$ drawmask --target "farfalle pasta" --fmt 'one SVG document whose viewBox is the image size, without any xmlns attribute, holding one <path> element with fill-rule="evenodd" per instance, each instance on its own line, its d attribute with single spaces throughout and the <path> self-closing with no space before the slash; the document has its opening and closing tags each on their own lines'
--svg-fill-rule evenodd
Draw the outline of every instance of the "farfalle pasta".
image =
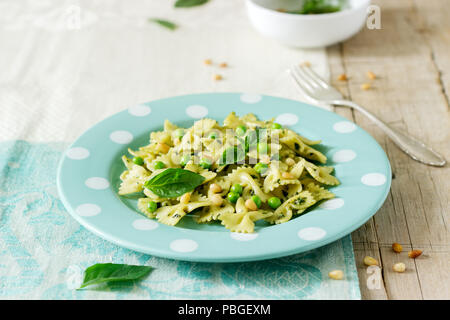
<svg viewBox="0 0 450 320">
<path fill-rule="evenodd" d="M 327 160 L 326 156 L 313 147 L 321 142 L 310 140 L 271 120 L 263 121 L 257 119 L 255 115 L 249 114 L 239 117 L 233 112 L 226 117 L 222 126 L 214 119 L 201 119 L 189 128 L 181 128 L 166 120 L 162 131 L 158 131 L 150 133 L 150 143 L 136 150 L 129 150 L 131 157 L 124 155 L 122 159 L 126 168 L 120 177 L 119 195 L 139 194 L 138 209 L 149 218 L 156 219 L 161 223 L 173 226 L 183 219 L 193 219 L 198 223 L 210 223 L 219 222 L 230 231 L 248 233 L 254 232 L 256 221 L 264 221 L 271 224 L 284 223 L 301 214 L 323 200 L 330 199 L 335 195 L 325 187 L 339 185 L 338 179 L 332 175 L 333 167 L 323 166 Z"/>
</svg>

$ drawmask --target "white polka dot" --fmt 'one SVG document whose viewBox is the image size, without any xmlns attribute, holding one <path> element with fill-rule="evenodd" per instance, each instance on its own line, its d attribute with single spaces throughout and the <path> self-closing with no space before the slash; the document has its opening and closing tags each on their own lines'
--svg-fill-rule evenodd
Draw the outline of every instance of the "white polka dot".
<svg viewBox="0 0 450 320">
<path fill-rule="evenodd" d="M 175 240 L 170 243 L 170 247 L 173 251 L 180 252 L 190 252 L 195 251 L 198 247 L 197 241 L 196 243 L 195 241 L 188 239 L 177 239 L 179 240 Z"/>
<path fill-rule="evenodd" d="M 364 184 L 370 186 L 379 186 L 385 184 L 386 180 L 386 176 L 380 173 L 370 173 L 363 176 L 362 175 L 361 182 Z"/>
<path fill-rule="evenodd" d="M 133 106 L 128 109 L 128 111 L 131 115 L 141 117 L 145 116 L 151 113 L 151 108 L 145 105 L 141 104 L 139 105 Z"/>
<path fill-rule="evenodd" d="M 88 157 L 90 153 L 89 150 L 86 149 L 81 147 L 75 147 L 68 150 L 67 149 L 66 156 L 69 158 L 75 160 L 80 160 L 84 159 Z"/>
<path fill-rule="evenodd" d="M 252 104 L 256 103 L 262 100 L 262 96 L 257 94 L 245 93 L 240 96 L 240 100 L 245 103 Z"/>
<path fill-rule="evenodd" d="M 349 133 L 354 131 L 355 129 L 356 131 L 356 126 L 354 123 L 347 121 L 340 121 L 342 122 L 338 122 L 333 125 L 333 129 L 337 132 L 342 133 Z"/>
<path fill-rule="evenodd" d="M 132 224 L 135 229 L 140 230 L 151 230 L 156 229 L 159 225 L 157 222 L 149 219 L 136 219 Z"/>
<path fill-rule="evenodd" d="M 322 238 L 326 235 L 326 231 L 320 228 L 314 227 L 311 227 L 302 229 L 298 232 L 298 237 L 304 240 L 311 241 L 313 241 L 318 240 Z"/>
<path fill-rule="evenodd" d="M 90 216 L 94 216 L 100 213 L 101 212 L 101 208 L 98 205 L 94 204 L 87 203 L 85 204 L 79 205 L 75 210 L 76 213 L 81 216 L 86 216 L 86 217 Z"/>
<path fill-rule="evenodd" d="M 108 188 L 110 184 L 107 179 L 99 177 L 91 177 L 86 180 L 85 183 L 86 186 L 92 189 L 100 190 Z"/>
<path fill-rule="evenodd" d="M 356 157 L 356 153 L 352 150 L 340 150 L 333 154 L 332 158 L 333 162 L 338 162 L 336 163 L 344 162 L 348 162 L 352 160 Z"/>
<path fill-rule="evenodd" d="M 344 204 L 344 200 L 340 198 L 336 198 L 325 201 L 318 206 L 323 209 L 332 210 L 337 209 L 343 206 Z"/>
<path fill-rule="evenodd" d="M 133 135 L 130 132 L 126 131 L 115 131 L 110 134 L 110 139 L 114 142 L 120 144 L 126 144 L 130 143 L 133 139 Z"/>
<path fill-rule="evenodd" d="M 208 110 L 206 107 L 199 105 L 191 105 L 193 106 L 189 106 L 186 110 L 186 114 L 190 117 L 192 118 L 199 119 L 204 117 L 208 114 Z"/>
<path fill-rule="evenodd" d="M 243 233 L 231 232 L 230 236 L 231 236 L 232 239 L 240 241 L 250 241 L 256 239 L 258 235 L 257 233 Z"/>
<path fill-rule="evenodd" d="M 298 118 L 297 115 L 289 113 L 285 113 L 276 117 L 275 123 L 276 122 L 282 125 L 289 126 L 294 125 L 298 122 Z"/>
</svg>

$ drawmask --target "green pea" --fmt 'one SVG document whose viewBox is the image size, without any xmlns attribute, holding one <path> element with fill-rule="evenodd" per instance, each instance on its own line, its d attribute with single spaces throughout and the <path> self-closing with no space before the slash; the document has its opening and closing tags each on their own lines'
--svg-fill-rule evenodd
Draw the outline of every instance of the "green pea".
<svg viewBox="0 0 450 320">
<path fill-rule="evenodd" d="M 232 203 L 236 203 L 240 196 L 238 193 L 234 192 L 229 192 L 227 196 L 228 200 Z"/>
<path fill-rule="evenodd" d="M 157 210 L 157 203 L 154 201 L 149 201 L 147 207 L 149 212 L 153 213 L 154 212 Z"/>
<path fill-rule="evenodd" d="M 187 154 L 185 155 L 183 155 L 180 161 L 180 165 L 184 167 L 191 159 L 191 156 Z"/>
<path fill-rule="evenodd" d="M 268 199 L 268 205 L 273 209 L 277 209 L 281 204 L 281 200 L 277 197 L 272 197 Z"/>
<path fill-rule="evenodd" d="M 258 208 L 260 208 L 260 207 L 262 203 L 260 198 L 258 197 L 260 196 L 255 195 L 251 197 L 252 201 L 255 203 Z"/>
<path fill-rule="evenodd" d="M 208 138 L 212 139 L 216 139 L 217 137 L 217 133 L 215 132 L 211 132 L 208 136 Z"/>
<path fill-rule="evenodd" d="M 261 142 L 257 144 L 257 150 L 259 154 L 268 154 L 269 150 L 269 147 L 267 143 Z"/>
<path fill-rule="evenodd" d="M 200 164 L 199 164 L 202 168 L 206 169 L 210 169 L 211 167 L 211 160 L 210 160 L 206 158 L 202 158 Z"/>
<path fill-rule="evenodd" d="M 133 160 L 133 162 L 138 165 L 143 165 L 144 163 L 144 161 L 142 157 L 136 156 L 138 157 L 134 157 Z"/>
<path fill-rule="evenodd" d="M 166 167 L 166 165 L 161 161 L 156 161 L 154 164 L 154 168 L 157 169 L 162 169 Z"/>
<path fill-rule="evenodd" d="M 254 167 L 255 171 L 259 173 L 260 174 L 264 174 L 268 169 L 268 165 L 263 163 L 257 163 Z"/>
<path fill-rule="evenodd" d="M 180 128 L 179 128 L 175 130 L 174 133 L 176 137 L 181 139 L 184 135 L 185 133 L 184 129 Z"/>
<path fill-rule="evenodd" d="M 244 136 L 247 129 L 245 126 L 241 125 L 237 127 L 236 130 L 236 134 L 239 136 Z"/>
<path fill-rule="evenodd" d="M 280 129 L 283 127 L 278 123 L 272 123 L 271 128 L 274 129 Z"/>
<path fill-rule="evenodd" d="M 242 194 L 243 188 L 240 184 L 235 184 L 231 187 L 230 191 L 236 193 L 240 195 Z"/>
</svg>

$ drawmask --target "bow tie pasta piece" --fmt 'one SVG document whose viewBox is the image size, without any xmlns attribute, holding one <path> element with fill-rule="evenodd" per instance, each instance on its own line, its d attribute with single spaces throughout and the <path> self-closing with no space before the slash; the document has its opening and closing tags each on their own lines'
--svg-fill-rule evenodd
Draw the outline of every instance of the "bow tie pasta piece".
<svg viewBox="0 0 450 320">
<path fill-rule="evenodd" d="M 305 162 L 305 167 L 309 174 L 316 180 L 321 183 L 328 185 L 339 185 L 339 180 L 333 176 L 328 172 L 330 171 L 329 167 L 319 167 L 309 162 Z"/>
<path fill-rule="evenodd" d="M 144 187 L 144 184 L 147 180 L 150 175 L 148 171 L 144 167 L 134 164 L 131 169 L 123 172 L 120 177 L 121 181 L 122 181 L 119 187 L 118 195 L 124 195 L 142 191 Z"/>
<path fill-rule="evenodd" d="M 198 208 L 203 207 L 210 206 L 211 202 L 204 197 L 196 193 L 191 196 L 190 202 L 186 204 L 184 203 L 180 203 L 176 205 L 166 206 L 160 208 L 156 210 L 156 217 L 159 222 L 168 225 L 173 226 L 177 224 L 186 214 L 191 212 Z"/>
<path fill-rule="evenodd" d="M 212 206 L 204 207 L 202 211 L 194 218 L 197 223 L 205 223 L 210 222 L 214 220 L 219 220 L 221 216 L 225 214 L 234 213 L 234 209 L 232 205 L 228 203 L 221 207 L 219 206 Z"/>
<path fill-rule="evenodd" d="M 232 232 L 247 233 L 254 233 L 254 221 L 255 221 L 270 217 L 272 214 L 271 212 L 259 210 L 260 211 L 246 211 L 239 213 L 225 213 L 220 216 L 221 223 L 228 229 Z"/>
<path fill-rule="evenodd" d="M 312 195 L 309 191 L 301 191 L 296 195 L 290 198 L 286 201 L 278 208 L 275 211 L 272 216 L 266 219 L 265 220 L 273 224 L 278 224 L 283 223 L 288 221 L 292 218 L 293 214 L 300 214 L 308 208 L 316 203 L 316 201 Z"/>
<path fill-rule="evenodd" d="M 327 160 L 326 156 L 319 151 L 309 146 L 301 139 L 299 135 L 294 132 L 288 129 L 285 136 L 280 136 L 280 142 L 284 144 L 294 151 L 299 155 L 307 159 L 317 161 L 324 164 Z"/>
</svg>

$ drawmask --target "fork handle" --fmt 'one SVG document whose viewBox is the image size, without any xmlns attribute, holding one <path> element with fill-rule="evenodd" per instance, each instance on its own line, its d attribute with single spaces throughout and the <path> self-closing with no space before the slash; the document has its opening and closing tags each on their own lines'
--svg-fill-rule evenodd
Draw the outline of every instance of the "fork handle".
<svg viewBox="0 0 450 320">
<path fill-rule="evenodd" d="M 439 166 L 444 166 L 446 162 L 443 156 L 442 156 L 428 147 L 422 142 L 388 125 L 364 108 L 353 102 L 348 100 L 335 100 L 326 102 L 332 105 L 338 105 L 351 107 L 361 112 L 387 134 L 398 147 L 412 158 L 417 161 L 421 162 L 428 165 Z"/>
</svg>

